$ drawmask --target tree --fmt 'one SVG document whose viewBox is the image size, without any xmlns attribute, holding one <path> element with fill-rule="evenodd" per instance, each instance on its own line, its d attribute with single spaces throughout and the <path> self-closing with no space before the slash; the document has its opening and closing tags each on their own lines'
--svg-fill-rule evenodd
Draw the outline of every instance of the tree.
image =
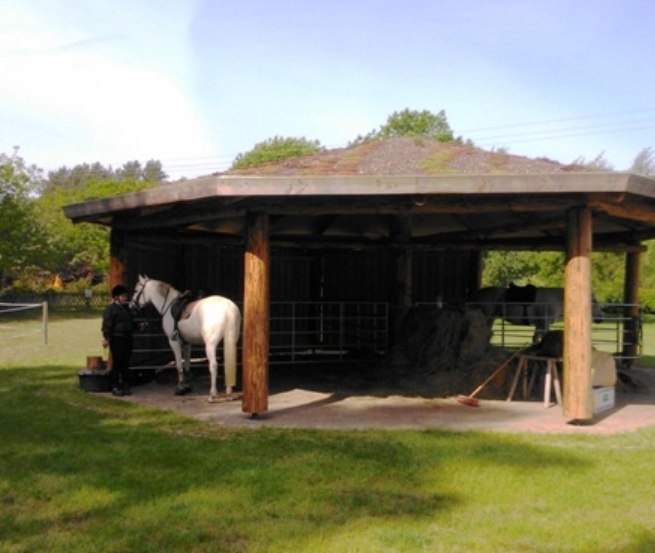
<svg viewBox="0 0 655 553">
<path fill-rule="evenodd" d="M 59 189 L 63 188 L 83 190 L 90 182 L 121 182 L 119 181 L 152 183 L 160 184 L 164 182 L 167 176 L 163 170 L 161 162 L 157 160 L 149 160 L 143 168 L 140 162 L 135 160 L 124 163 L 120 168 L 114 170 L 110 167 L 105 167 L 97 162 L 90 164 L 79 164 L 71 168 L 63 167 L 48 173 L 48 177 L 45 183 L 45 190 Z"/>
<path fill-rule="evenodd" d="M 168 176 L 163 170 L 161 161 L 157 160 L 149 160 L 145 165 L 141 176 L 143 181 L 149 183 L 163 183 L 167 180 Z"/>
<path fill-rule="evenodd" d="M 92 164 L 79 164 L 70 169 L 64 166 L 54 171 L 49 172 L 45 190 L 66 188 L 75 189 L 83 189 L 89 180 L 95 180 L 110 179 L 114 177 L 114 173 L 111 167 L 106 168 L 101 164 L 96 162 Z"/>
<path fill-rule="evenodd" d="M 650 147 L 646 147 L 639 152 L 635 158 L 629 171 L 644 176 L 655 176 L 655 155 Z"/>
<path fill-rule="evenodd" d="M 149 160 L 143 168 L 138 160 L 134 160 L 126 163 L 120 168 L 115 171 L 114 176 L 115 180 L 136 182 L 141 181 L 151 183 L 160 183 L 164 182 L 167 176 L 163 170 L 161 162 L 156 160 Z"/>
<path fill-rule="evenodd" d="M 48 186 L 36 202 L 39 217 L 46 229 L 50 245 L 50 254 L 42 260 L 42 267 L 56 272 L 71 271 L 85 264 L 101 274 L 108 270 L 109 246 L 108 228 L 98 225 L 83 223 L 76 225 L 66 218 L 63 212 L 63 206 L 93 198 L 101 198 L 140 190 L 156 186 L 156 183 L 148 182 L 132 178 L 120 181 L 115 178 L 96 178 L 94 174 L 89 174 L 86 181 L 77 182 L 75 187 L 56 187 Z"/>
<path fill-rule="evenodd" d="M 12 155 L 0 154 L 0 238 L 0 282 L 3 282 L 8 273 L 26 268 L 37 263 L 43 253 L 44 239 L 44 234 L 38 218 L 34 216 L 34 208 L 33 197 L 42 188 L 42 178 L 40 170 L 34 166 L 28 166 L 18 154 L 18 148 L 15 148 Z"/>
<path fill-rule="evenodd" d="M 512 283 L 519 285 L 532 284 L 536 286 L 561 286 L 563 281 L 563 255 L 555 252 L 507 251 L 489 251 L 485 256 L 482 282 L 483 286 L 501 286 L 505 287 Z"/>
<path fill-rule="evenodd" d="M 377 130 L 373 130 L 363 137 L 358 137 L 352 144 L 356 144 L 371 140 L 406 136 L 434 140 L 441 142 L 449 142 L 454 140 L 453 132 L 447 120 L 444 109 L 435 114 L 427 110 L 418 111 L 407 109 L 394 113 L 388 117 L 387 122 Z"/>
<path fill-rule="evenodd" d="M 140 162 L 136 160 L 124 163 L 123 166 L 115 171 L 115 178 L 120 181 L 138 181 L 142 179 L 142 175 L 143 173 Z"/>
<path fill-rule="evenodd" d="M 324 149 L 318 140 L 308 140 L 304 137 L 300 138 L 285 138 L 276 136 L 259 143 L 247 152 L 238 154 L 232 164 L 231 169 L 244 169 L 249 167 L 296 157 L 314 154 Z"/>
</svg>

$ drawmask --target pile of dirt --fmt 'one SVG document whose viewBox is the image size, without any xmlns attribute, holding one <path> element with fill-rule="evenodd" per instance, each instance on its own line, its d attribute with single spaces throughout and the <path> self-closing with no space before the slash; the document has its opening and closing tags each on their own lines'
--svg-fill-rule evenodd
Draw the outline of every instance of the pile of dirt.
<svg viewBox="0 0 655 553">
<path fill-rule="evenodd" d="M 432 396 L 449 396 L 469 393 L 490 375 L 511 353 L 506 350 L 489 345 L 491 331 L 481 311 L 462 308 L 441 308 L 429 306 L 419 306 L 411 309 L 405 317 L 400 333 L 386 358 L 374 367 L 374 376 L 378 386 L 388 389 L 397 389 L 401 392 Z M 506 374 L 501 373 L 497 380 L 492 380 L 481 392 L 480 397 L 502 397 L 506 394 L 507 384 Z"/>
</svg>

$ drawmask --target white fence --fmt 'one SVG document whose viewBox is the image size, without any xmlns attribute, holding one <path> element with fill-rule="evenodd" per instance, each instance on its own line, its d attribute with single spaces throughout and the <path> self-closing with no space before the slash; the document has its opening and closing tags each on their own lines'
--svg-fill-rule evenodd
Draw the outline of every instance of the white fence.
<svg viewBox="0 0 655 553">
<path fill-rule="evenodd" d="M 17 337 L 16 332 L 25 332 L 25 325 L 17 326 L 14 319 L 17 314 L 30 310 L 37 309 L 41 309 L 41 314 L 40 325 L 33 331 L 42 333 L 44 345 L 48 344 L 48 302 L 33 303 L 0 302 L 0 329 L 3 335 L 12 338 Z M 9 314 L 13 314 L 12 319 L 3 317 Z"/>
</svg>

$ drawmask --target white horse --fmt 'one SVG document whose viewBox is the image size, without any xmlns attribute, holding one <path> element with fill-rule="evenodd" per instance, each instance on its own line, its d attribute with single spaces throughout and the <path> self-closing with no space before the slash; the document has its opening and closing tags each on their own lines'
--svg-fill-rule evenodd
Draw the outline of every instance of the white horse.
<svg viewBox="0 0 655 553">
<path fill-rule="evenodd" d="M 163 282 L 139 275 L 131 301 L 132 305 L 141 308 L 150 303 L 155 307 L 162 317 L 162 327 L 174 354 L 178 377 L 178 387 L 175 394 L 182 395 L 192 389 L 185 381 L 184 376 L 189 369 L 191 345 L 204 345 L 209 364 L 211 383 L 209 401 L 215 400 L 218 394 L 216 386 L 217 370 L 216 349 L 222 338 L 224 345 L 224 371 L 226 394 L 230 396 L 236 383 L 237 353 L 237 343 L 240 335 L 241 313 L 236 304 L 222 296 L 209 296 L 191 303 L 185 310 L 185 316 L 178 321 L 177 328 L 170 308 L 181 294 L 178 290 Z"/>
<path fill-rule="evenodd" d="M 563 314 L 564 292 L 563 288 L 551 287 L 536 287 L 529 285 L 525 287 L 519 287 L 511 284 L 509 288 L 497 287 L 487 287 L 479 290 L 469 306 L 480 308 L 491 325 L 496 318 L 501 318 L 512 324 L 534 326 L 535 328 L 534 340 L 538 341 L 548 332 L 551 325 L 562 318 Z M 595 323 L 603 320 L 604 314 L 598 302 L 592 296 L 592 317 Z"/>
</svg>

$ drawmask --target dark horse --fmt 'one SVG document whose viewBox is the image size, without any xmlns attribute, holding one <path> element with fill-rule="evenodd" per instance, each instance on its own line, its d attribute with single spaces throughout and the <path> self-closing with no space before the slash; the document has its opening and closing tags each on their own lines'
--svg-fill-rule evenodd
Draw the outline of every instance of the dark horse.
<svg viewBox="0 0 655 553">
<path fill-rule="evenodd" d="M 541 338 L 549 331 L 550 325 L 562 318 L 563 312 L 564 292 L 563 288 L 549 287 L 536 287 L 532 285 L 521 287 L 510 284 L 509 288 L 497 287 L 489 287 L 480 289 L 469 305 L 481 308 L 491 325 L 496 318 L 501 318 L 512 324 L 534 326 L 535 330 L 534 337 L 536 341 Z M 604 315 L 599 304 L 592 297 L 592 317 L 595 322 L 603 321 Z"/>
</svg>

